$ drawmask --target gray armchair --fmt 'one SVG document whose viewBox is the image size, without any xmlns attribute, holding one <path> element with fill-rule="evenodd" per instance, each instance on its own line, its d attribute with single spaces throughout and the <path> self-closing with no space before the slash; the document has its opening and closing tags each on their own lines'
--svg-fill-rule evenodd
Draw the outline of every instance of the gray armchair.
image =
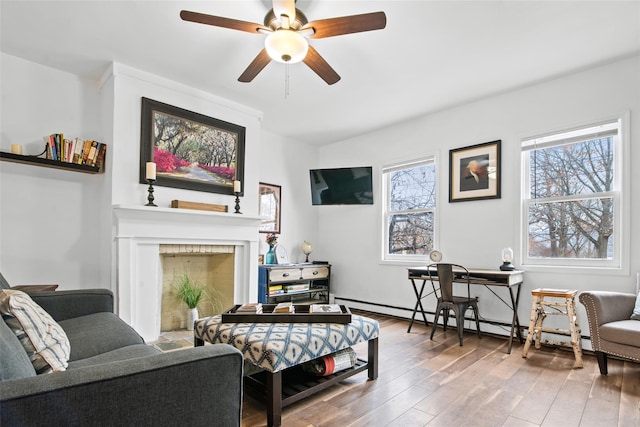
<svg viewBox="0 0 640 427">
<path fill-rule="evenodd" d="M 212 345 L 164 353 L 146 344 L 136 332 L 113 313 L 113 294 L 107 290 L 80 290 L 32 293 L 31 298 L 51 315 L 63 328 L 71 343 L 71 357 L 66 371 L 36 375 L 19 341 L 4 321 L 0 322 L 0 422 L 4 425 L 27 426 L 122 426 L 126 425 L 147 426 L 170 425 L 209 426 L 241 426 L 243 359 L 239 351 L 228 345 Z"/>
<path fill-rule="evenodd" d="M 603 291 L 589 291 L 580 293 L 579 300 L 585 307 L 587 313 L 592 346 L 596 356 L 601 374 L 607 375 L 608 371 L 607 360 L 608 355 L 629 359 L 636 362 L 640 362 L 640 321 L 630 319 L 636 300 L 636 295 L 623 293 Z"/>
</svg>

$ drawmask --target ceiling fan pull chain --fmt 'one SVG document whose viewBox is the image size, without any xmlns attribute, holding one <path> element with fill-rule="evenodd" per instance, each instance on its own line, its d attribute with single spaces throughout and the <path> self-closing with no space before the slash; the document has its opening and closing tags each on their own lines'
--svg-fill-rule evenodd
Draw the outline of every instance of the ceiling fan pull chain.
<svg viewBox="0 0 640 427">
<path fill-rule="evenodd" d="M 285 99 L 287 99 L 289 94 L 289 75 L 290 77 L 289 70 L 289 64 L 287 63 L 285 63 Z"/>
</svg>

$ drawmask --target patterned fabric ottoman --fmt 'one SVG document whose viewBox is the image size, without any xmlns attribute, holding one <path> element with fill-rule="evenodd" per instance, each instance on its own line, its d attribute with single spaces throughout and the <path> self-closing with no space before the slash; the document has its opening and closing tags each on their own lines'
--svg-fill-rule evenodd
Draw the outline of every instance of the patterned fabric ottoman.
<svg viewBox="0 0 640 427">
<path fill-rule="evenodd" d="M 352 315 L 352 322 L 348 324 L 324 323 L 222 323 L 220 315 L 197 320 L 194 327 L 194 338 L 211 343 L 226 343 L 234 346 L 242 352 L 246 361 L 273 373 L 337 351 L 378 337 L 379 326 L 376 320 L 357 315 Z"/>
<path fill-rule="evenodd" d="M 246 361 L 265 370 L 265 381 L 258 380 L 252 375 L 245 378 L 246 389 L 252 389 L 258 384 L 265 389 L 261 392 L 266 396 L 268 426 L 281 426 L 282 407 L 286 406 L 360 372 L 367 370 L 369 380 L 376 379 L 378 374 L 378 363 L 377 359 L 379 326 L 377 321 L 366 317 L 352 314 L 352 322 L 347 324 L 331 323 L 222 323 L 220 315 L 197 320 L 194 325 L 194 341 L 196 346 L 204 345 L 205 342 L 230 344 L 242 352 Z M 355 367 L 349 370 L 336 373 L 316 384 L 290 394 L 287 387 L 282 384 L 282 372 L 305 362 L 352 346 L 362 342 L 368 342 L 368 357 L 366 361 L 360 359 Z"/>
</svg>

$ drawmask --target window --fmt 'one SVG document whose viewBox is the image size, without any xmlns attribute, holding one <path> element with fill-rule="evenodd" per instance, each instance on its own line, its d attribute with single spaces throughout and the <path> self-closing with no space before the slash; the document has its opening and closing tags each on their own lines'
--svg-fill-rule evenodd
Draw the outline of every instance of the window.
<svg viewBox="0 0 640 427">
<path fill-rule="evenodd" d="M 394 165 L 382 169 L 384 203 L 383 222 L 383 260 L 414 260 L 424 262 L 425 257 L 434 247 L 436 212 L 436 170 L 434 157 L 418 161 Z"/>
<path fill-rule="evenodd" d="M 604 267 L 621 267 L 621 197 L 622 155 L 621 120 L 616 120 L 569 131 L 522 140 L 523 172 L 523 228 L 524 232 L 523 265 L 544 265 Z"/>
</svg>

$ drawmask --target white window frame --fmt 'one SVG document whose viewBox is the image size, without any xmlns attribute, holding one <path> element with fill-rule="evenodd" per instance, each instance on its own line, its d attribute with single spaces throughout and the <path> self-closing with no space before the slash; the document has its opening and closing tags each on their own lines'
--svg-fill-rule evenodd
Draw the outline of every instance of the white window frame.
<svg viewBox="0 0 640 427">
<path fill-rule="evenodd" d="M 435 171 L 435 195 L 436 205 L 432 208 L 417 209 L 405 211 L 393 211 L 393 215 L 404 212 L 413 214 L 427 212 L 432 212 L 434 217 L 433 232 L 433 248 L 438 248 L 438 215 L 437 210 L 439 202 L 439 177 L 437 157 L 436 154 L 415 159 L 382 166 L 381 171 L 382 212 L 381 219 L 381 262 L 424 265 L 429 259 L 428 254 L 422 255 L 402 254 L 400 255 L 388 254 L 389 240 L 388 227 L 389 217 L 391 213 L 389 207 L 391 197 L 390 192 L 390 173 L 400 170 L 413 168 L 433 164 Z"/>
<path fill-rule="evenodd" d="M 629 189 L 629 179 L 630 173 L 629 164 L 629 111 L 623 114 L 608 117 L 578 126 L 521 139 L 521 219 L 520 223 L 521 253 L 521 264 L 523 268 L 532 269 L 538 268 L 553 271 L 561 271 L 566 272 L 567 268 L 572 269 L 598 270 L 611 272 L 616 271 L 622 274 L 627 274 L 629 269 L 629 260 L 630 240 L 628 236 L 630 228 Z M 545 142 L 547 138 L 575 130 L 580 130 L 608 123 L 618 121 L 618 134 L 614 142 L 614 178 L 613 191 L 581 196 L 573 196 L 557 197 L 546 199 L 530 199 L 530 166 L 528 153 L 537 144 L 537 148 L 558 144 L 554 142 Z M 529 206 L 535 203 L 571 201 L 589 198 L 613 197 L 614 205 L 614 237 L 613 259 L 593 259 L 547 258 L 528 257 L 529 232 L 528 219 Z M 568 137 L 562 141 L 572 142 Z"/>
</svg>

